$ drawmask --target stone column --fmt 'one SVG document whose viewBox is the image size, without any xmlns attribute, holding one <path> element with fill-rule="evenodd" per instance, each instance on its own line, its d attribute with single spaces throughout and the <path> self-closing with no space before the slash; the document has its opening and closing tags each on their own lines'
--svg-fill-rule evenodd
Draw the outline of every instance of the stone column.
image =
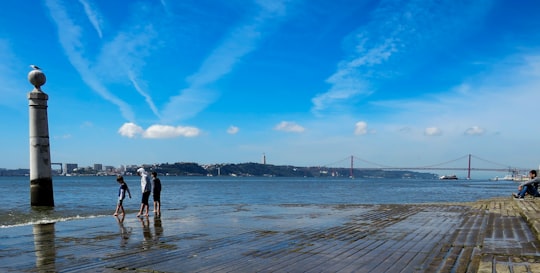
<svg viewBox="0 0 540 273">
<path fill-rule="evenodd" d="M 41 86 L 45 84 L 46 80 L 45 74 L 38 68 L 34 66 L 34 70 L 28 73 L 28 79 L 35 88 L 28 94 L 29 104 L 29 127 L 30 161 L 30 197 L 32 206 L 54 206 L 53 189 L 51 170 L 50 150 L 49 139 L 48 124 L 47 105 L 48 95 L 41 90 Z"/>
</svg>

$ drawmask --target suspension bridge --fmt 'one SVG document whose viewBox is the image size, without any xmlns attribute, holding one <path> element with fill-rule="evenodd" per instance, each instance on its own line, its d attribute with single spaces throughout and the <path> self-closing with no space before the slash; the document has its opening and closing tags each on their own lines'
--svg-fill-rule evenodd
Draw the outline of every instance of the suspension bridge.
<svg viewBox="0 0 540 273">
<path fill-rule="evenodd" d="M 322 166 L 329 168 L 337 166 L 343 166 L 344 162 L 350 163 L 350 175 L 352 178 L 353 170 L 435 170 L 458 171 L 467 171 L 467 179 L 471 179 L 471 171 L 509 172 L 515 175 L 523 173 L 528 173 L 529 169 L 528 168 L 514 167 L 480 158 L 471 154 L 467 154 L 458 158 L 448 161 L 436 164 L 425 166 L 417 166 L 403 167 L 389 166 L 373 162 L 351 155 L 351 156 L 335 162 Z M 473 159 L 486 164 L 486 163 L 496 167 L 472 167 Z M 374 167 L 359 167 L 355 165 L 355 162 L 360 162 Z M 449 164 L 454 164 L 457 163 L 467 164 L 462 167 L 448 167 Z"/>
</svg>

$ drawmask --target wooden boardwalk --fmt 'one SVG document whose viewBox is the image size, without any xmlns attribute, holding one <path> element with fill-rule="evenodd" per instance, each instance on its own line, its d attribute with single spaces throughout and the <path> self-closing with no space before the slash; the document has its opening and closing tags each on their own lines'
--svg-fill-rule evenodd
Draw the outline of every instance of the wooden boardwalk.
<svg viewBox="0 0 540 273">
<path fill-rule="evenodd" d="M 241 272 L 480 272 L 540 272 L 540 199 L 513 200 L 509 197 L 470 203 L 454 204 L 386 205 L 292 205 L 272 206 L 240 205 L 199 207 L 165 211 L 163 217 L 140 219 L 129 213 L 122 222 L 111 216 L 39 225 L 0 229 L 0 271 L 5 272 Z"/>
</svg>

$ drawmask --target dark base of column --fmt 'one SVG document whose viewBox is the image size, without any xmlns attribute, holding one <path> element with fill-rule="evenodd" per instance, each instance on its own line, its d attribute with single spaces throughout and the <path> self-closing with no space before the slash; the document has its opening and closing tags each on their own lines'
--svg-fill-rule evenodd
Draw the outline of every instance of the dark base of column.
<svg viewBox="0 0 540 273">
<path fill-rule="evenodd" d="M 41 179 L 30 180 L 30 192 L 31 206 L 50 206 L 50 207 L 54 206 L 53 187 L 51 178 L 39 178 Z"/>
</svg>

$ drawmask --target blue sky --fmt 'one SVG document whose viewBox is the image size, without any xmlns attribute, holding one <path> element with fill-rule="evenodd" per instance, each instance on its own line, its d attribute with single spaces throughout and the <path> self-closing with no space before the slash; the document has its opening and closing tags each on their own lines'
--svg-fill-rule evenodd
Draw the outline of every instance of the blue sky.
<svg viewBox="0 0 540 273">
<path fill-rule="evenodd" d="M 0 168 L 28 168 L 28 93 L 33 89 L 26 79 L 32 63 L 40 66 L 48 79 L 42 90 L 49 95 L 48 108 L 52 162 L 75 163 L 84 166 L 100 163 L 113 166 L 149 163 L 196 162 L 202 164 L 260 162 L 264 153 L 268 164 L 306 166 L 348 166 L 350 156 L 388 166 L 425 166 L 449 161 L 470 154 L 502 165 L 535 168 L 540 164 L 539 118 L 540 86 L 540 1 L 493 1 L 471 0 L 352 1 L 344 0 L 320 1 L 237 0 L 225 1 L 139 1 L 46 0 L 42 1 L 9 1 L 2 4 L 0 20 L 0 120 L 4 128 L 0 137 L 3 145 Z M 359 160 L 357 167 L 373 167 Z M 467 166 L 465 159 L 457 165 Z"/>
</svg>

